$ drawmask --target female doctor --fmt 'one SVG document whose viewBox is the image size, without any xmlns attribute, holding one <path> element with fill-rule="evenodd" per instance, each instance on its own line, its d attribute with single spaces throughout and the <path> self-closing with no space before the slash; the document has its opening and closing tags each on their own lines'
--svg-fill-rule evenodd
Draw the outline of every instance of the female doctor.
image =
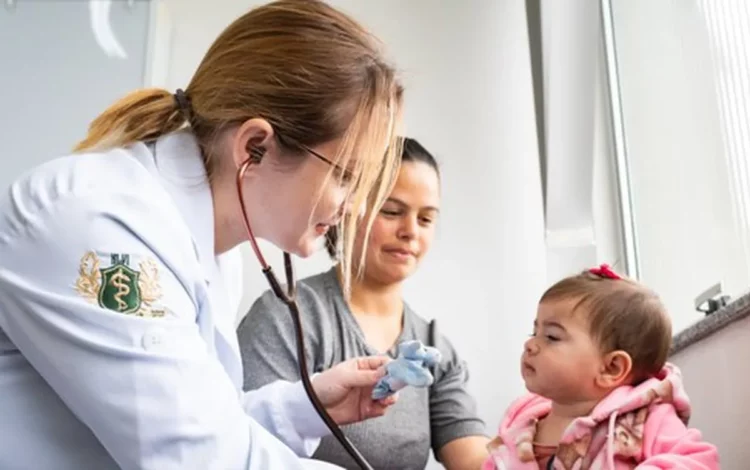
<svg viewBox="0 0 750 470">
<path fill-rule="evenodd" d="M 243 372 L 233 324 L 242 288 L 238 244 L 258 236 L 293 254 L 307 257 L 330 226 L 343 226 L 345 262 L 349 264 L 357 214 L 369 196 L 383 199 L 397 166 L 397 128 L 403 90 L 367 32 L 353 20 L 321 1 L 283 0 L 250 11 L 230 25 L 211 46 L 185 91 L 142 90 L 126 96 L 96 119 L 74 155 L 52 160 L 16 180 L 0 201 L 0 469 L 304 469 L 302 457 L 310 456 L 327 430 L 298 383 L 278 381 L 253 392 L 242 394 Z M 368 393 L 382 373 L 383 359 L 361 358 L 340 364 L 314 377 L 312 386 L 334 421 L 344 424 L 382 415 L 392 402 L 372 402 Z"/>
</svg>

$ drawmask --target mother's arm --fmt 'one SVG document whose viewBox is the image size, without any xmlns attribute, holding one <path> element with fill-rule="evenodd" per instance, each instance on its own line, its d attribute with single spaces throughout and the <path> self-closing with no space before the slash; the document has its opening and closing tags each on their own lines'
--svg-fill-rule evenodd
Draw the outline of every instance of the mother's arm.
<svg viewBox="0 0 750 470">
<path fill-rule="evenodd" d="M 489 440 L 486 436 L 469 436 L 453 440 L 444 445 L 438 452 L 438 458 L 447 470 L 480 470 L 482 465 L 488 456 L 488 452 L 486 448 Z"/>
<path fill-rule="evenodd" d="M 483 421 L 478 417 L 475 401 L 467 389 L 469 374 L 467 365 L 458 355 L 448 340 L 438 335 L 436 346 L 441 350 L 445 358 L 436 371 L 436 379 L 430 390 L 430 415 L 432 431 L 432 445 L 438 460 L 449 470 L 479 470 L 488 455 L 486 446 L 489 442 Z"/>
</svg>

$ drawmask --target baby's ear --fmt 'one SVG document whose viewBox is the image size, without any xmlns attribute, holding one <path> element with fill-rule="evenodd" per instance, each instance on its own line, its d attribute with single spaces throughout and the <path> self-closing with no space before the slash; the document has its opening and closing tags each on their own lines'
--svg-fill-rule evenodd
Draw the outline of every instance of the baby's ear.
<svg viewBox="0 0 750 470">
<path fill-rule="evenodd" d="M 602 358 L 601 367 L 596 382 L 599 387 L 606 389 L 613 389 L 623 384 L 628 378 L 632 371 L 632 359 L 628 353 L 624 351 L 618 350 L 605 354 Z"/>
</svg>

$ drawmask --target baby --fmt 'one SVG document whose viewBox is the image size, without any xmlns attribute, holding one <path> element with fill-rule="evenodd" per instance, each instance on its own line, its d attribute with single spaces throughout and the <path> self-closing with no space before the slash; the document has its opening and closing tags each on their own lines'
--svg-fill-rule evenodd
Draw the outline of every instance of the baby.
<svg viewBox="0 0 750 470">
<path fill-rule="evenodd" d="M 690 414 L 690 404 L 682 386 L 680 371 L 666 361 L 671 342 L 671 323 L 663 305 L 654 293 L 639 283 L 619 277 L 606 264 L 577 275 L 564 279 L 547 290 L 540 300 L 532 336 L 525 344 L 521 362 L 521 372 L 529 394 L 515 401 L 506 412 L 497 436 L 489 445 L 490 456 L 483 465 L 482 470 L 558 469 L 562 470 L 677 469 L 719 470 L 718 454 L 714 446 L 701 441 L 700 431 L 686 428 Z"/>
</svg>

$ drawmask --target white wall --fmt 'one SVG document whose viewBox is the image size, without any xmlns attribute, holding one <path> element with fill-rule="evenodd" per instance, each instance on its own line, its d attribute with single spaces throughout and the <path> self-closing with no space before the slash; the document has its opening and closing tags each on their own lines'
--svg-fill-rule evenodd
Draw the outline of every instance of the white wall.
<svg viewBox="0 0 750 470">
<path fill-rule="evenodd" d="M 494 430 L 507 404 L 523 390 L 518 365 L 522 344 L 530 330 L 538 297 L 546 284 L 544 229 L 524 3 L 520 1 L 474 0 L 470 3 L 423 0 L 381 0 L 377 2 L 338 0 L 332 1 L 368 25 L 383 39 L 404 74 L 408 88 L 406 117 L 408 133 L 420 139 L 441 160 L 443 175 L 443 216 L 434 250 L 408 286 L 408 299 L 422 316 L 438 318 L 440 327 L 450 337 L 472 368 L 471 388 L 490 430 Z M 167 0 L 173 23 L 171 57 L 166 85 L 172 89 L 186 85 L 200 58 L 220 29 L 254 2 L 183 0 Z M 249 301 L 267 288 L 253 257 L 247 257 Z M 322 254 L 313 260 L 297 261 L 300 274 L 316 272 L 328 265 Z M 279 254 L 270 258 L 278 262 Z"/>
<path fill-rule="evenodd" d="M 750 283 L 744 248 L 733 213 L 733 199 L 726 162 L 709 38 L 705 20 L 696 1 L 656 2 L 649 0 L 615 0 L 613 4 L 615 34 L 621 78 L 624 121 L 631 171 L 635 219 L 643 280 L 661 294 L 672 314 L 675 330 L 679 330 L 701 318 L 702 314 L 694 311 L 693 299 L 717 281 L 724 281 L 727 292 L 735 296 L 741 294 Z"/>
<path fill-rule="evenodd" d="M 123 56 L 112 54 L 104 35 L 101 43 L 96 41 L 92 28 L 91 9 L 88 2 L 26 2 L 16 2 L 14 7 L 0 6 L 0 129 L 0 192 L 23 172 L 50 159 L 69 153 L 75 144 L 84 138 L 89 124 L 102 110 L 124 94 L 143 85 L 150 12 L 148 3 L 136 2 L 131 6 L 117 1 L 111 8 L 101 31 L 111 30 L 113 40 L 122 48 Z"/>
<path fill-rule="evenodd" d="M 750 317 L 745 317 L 678 353 L 670 359 L 681 368 L 684 384 L 690 396 L 693 409 L 690 426 L 700 430 L 705 440 L 717 446 L 720 456 L 722 468 L 731 469 L 740 469 L 747 468 L 747 463 L 750 459 L 750 448 L 747 444 L 747 437 L 750 433 L 750 404 L 747 399 L 747 391 L 750 387 L 750 376 L 746 373 L 747 367 L 746 359 L 750 356 Z"/>
</svg>

